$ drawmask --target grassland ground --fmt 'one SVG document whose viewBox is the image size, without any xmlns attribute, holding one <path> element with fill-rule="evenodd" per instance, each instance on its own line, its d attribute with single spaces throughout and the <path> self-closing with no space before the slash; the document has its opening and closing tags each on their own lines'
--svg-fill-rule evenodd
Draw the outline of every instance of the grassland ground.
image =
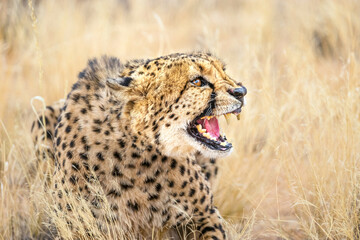
<svg viewBox="0 0 360 240">
<path fill-rule="evenodd" d="M 53 237 L 46 226 L 44 210 L 47 206 L 42 185 L 45 180 L 43 172 L 35 170 L 35 156 L 30 136 L 30 122 L 35 117 L 33 109 L 37 109 L 65 97 L 89 58 L 106 54 L 124 59 L 154 57 L 170 53 L 207 49 L 226 61 L 229 75 L 242 82 L 248 89 L 247 102 L 240 121 L 231 118 L 229 125 L 222 119 L 223 130 L 236 147 L 233 154 L 221 162 L 220 176 L 215 188 L 215 201 L 221 213 L 228 221 L 227 228 L 231 239 L 359 239 L 360 163 L 360 2 L 355 0 L 333 1 L 290 0 L 192 1 L 188 0 L 152 1 L 138 0 L 80 1 L 3 0 L 0 4 L 0 203 L 0 239 L 44 239 Z"/>
</svg>

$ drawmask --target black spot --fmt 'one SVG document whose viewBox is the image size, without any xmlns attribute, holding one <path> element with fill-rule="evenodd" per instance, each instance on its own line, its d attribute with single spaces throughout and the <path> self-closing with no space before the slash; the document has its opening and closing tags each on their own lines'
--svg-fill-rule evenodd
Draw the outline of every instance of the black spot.
<svg viewBox="0 0 360 240">
<path fill-rule="evenodd" d="M 77 183 L 78 179 L 75 175 L 72 175 L 69 179 L 70 182 L 74 185 Z"/>
<path fill-rule="evenodd" d="M 150 162 L 146 160 L 145 159 L 142 163 L 141 161 L 141 166 L 148 168 L 151 166 L 151 162 Z"/>
<path fill-rule="evenodd" d="M 154 200 L 156 200 L 160 197 L 159 196 L 158 194 L 149 194 L 148 199 L 149 201 Z"/>
<path fill-rule="evenodd" d="M 149 144 L 146 148 L 147 151 L 150 152 L 152 151 L 153 147 L 150 145 Z"/>
<path fill-rule="evenodd" d="M 56 141 L 56 145 L 59 146 L 61 142 L 61 138 L 59 136 Z"/>
<path fill-rule="evenodd" d="M 184 181 L 181 186 L 181 188 L 185 188 L 187 186 L 188 182 L 186 181 Z"/>
<path fill-rule="evenodd" d="M 92 121 L 96 124 L 101 125 L 102 123 L 103 122 L 99 119 L 95 119 Z"/>
<path fill-rule="evenodd" d="M 110 133 L 107 129 L 104 133 L 104 134 L 108 136 Z"/>
<path fill-rule="evenodd" d="M 73 94 L 72 99 L 73 101 L 77 103 L 80 98 L 80 94 Z"/>
<path fill-rule="evenodd" d="M 71 129 L 72 129 L 70 125 L 66 127 L 65 131 L 66 133 L 70 133 Z"/>
<path fill-rule="evenodd" d="M 88 172 L 90 170 L 89 165 L 87 162 L 83 162 L 82 161 L 83 165 Z"/>
<path fill-rule="evenodd" d="M 98 160 L 103 161 L 105 160 L 101 152 L 99 152 L 95 155 L 97 156 Z"/>
<path fill-rule="evenodd" d="M 65 118 L 68 120 L 70 120 L 72 112 L 71 114 L 71 112 L 67 112 L 65 115 Z"/>
<path fill-rule="evenodd" d="M 124 77 L 126 78 L 122 78 L 122 82 L 120 84 L 124 86 L 129 86 L 131 82 L 133 79 L 134 78 L 128 77 Z"/>
<path fill-rule="evenodd" d="M 75 171 L 79 171 L 80 169 L 80 168 L 79 164 L 74 162 L 73 164 L 72 162 L 72 167 Z"/>
<path fill-rule="evenodd" d="M 130 169 L 134 169 L 137 167 L 133 164 L 127 164 L 126 167 Z"/>
<path fill-rule="evenodd" d="M 157 155 L 152 155 L 151 161 L 153 162 L 157 160 Z"/>
<path fill-rule="evenodd" d="M 133 188 L 134 186 L 130 184 L 126 183 L 120 183 L 120 185 L 123 190 L 127 190 Z"/>
<path fill-rule="evenodd" d="M 81 159 L 86 160 L 87 162 L 88 158 L 88 154 L 86 153 L 80 153 L 79 155 Z"/>
<path fill-rule="evenodd" d="M 127 203 L 127 206 L 134 211 L 138 211 L 139 210 L 139 206 L 137 202 L 135 201 L 132 202 L 130 199 Z"/>
<path fill-rule="evenodd" d="M 151 177 L 147 177 L 144 181 L 145 184 L 150 184 L 155 183 L 156 179 Z"/>
<path fill-rule="evenodd" d="M 136 159 L 140 158 L 140 155 L 138 153 L 134 152 L 132 154 L 132 158 L 138 158 Z"/>
<path fill-rule="evenodd" d="M 174 187 L 174 181 L 170 181 L 169 180 L 168 185 L 170 188 Z"/>
<path fill-rule="evenodd" d="M 112 189 L 106 194 L 109 196 L 120 197 L 121 195 L 122 194 L 118 191 L 114 189 Z"/>
<path fill-rule="evenodd" d="M 208 232 L 215 232 L 216 231 L 214 227 L 208 226 L 204 228 L 201 232 L 203 234 L 204 234 Z M 215 239 L 217 239 L 216 237 Z"/>
<path fill-rule="evenodd" d="M 68 151 L 67 154 L 67 158 L 72 159 L 73 156 L 72 151 Z"/>
<path fill-rule="evenodd" d="M 112 176 L 117 177 L 122 177 L 123 175 L 120 171 L 118 167 L 116 166 L 115 166 L 112 172 Z"/>
<path fill-rule="evenodd" d="M 150 208 L 151 211 L 154 212 L 158 212 L 158 209 L 155 207 L 151 205 Z"/>
<path fill-rule="evenodd" d="M 69 146 L 72 148 L 76 145 L 75 144 L 74 140 L 71 141 Z"/>
<path fill-rule="evenodd" d="M 191 197 L 195 194 L 196 190 L 193 188 L 191 188 L 189 192 L 189 197 Z"/>
<path fill-rule="evenodd" d="M 113 154 L 113 155 L 118 161 L 122 161 L 122 158 L 119 152 L 115 151 Z"/>
<path fill-rule="evenodd" d="M 100 170 L 98 169 L 100 168 L 99 165 L 94 165 L 93 168 L 94 171 Z"/>
<path fill-rule="evenodd" d="M 101 128 L 97 127 L 98 126 L 93 126 L 92 129 L 92 131 L 96 133 L 100 133 L 101 132 Z"/>
<path fill-rule="evenodd" d="M 67 203 L 66 205 L 66 209 L 69 211 L 72 211 L 72 209 L 70 205 L 70 204 Z"/>
<path fill-rule="evenodd" d="M 174 159 L 172 159 L 170 167 L 173 169 L 176 168 L 177 164 L 177 161 Z"/>
<path fill-rule="evenodd" d="M 162 188 L 162 186 L 159 182 L 155 187 L 155 190 L 158 192 L 160 192 Z"/>
<path fill-rule="evenodd" d="M 200 199 L 200 203 L 203 204 L 205 200 L 206 196 L 205 195 Z"/>
<path fill-rule="evenodd" d="M 182 165 L 180 167 L 180 172 L 182 176 L 184 175 L 185 171 L 185 167 L 186 166 Z"/>
<path fill-rule="evenodd" d="M 163 156 L 161 160 L 162 162 L 166 162 L 167 161 L 167 157 L 165 156 Z"/>
<path fill-rule="evenodd" d="M 87 113 L 87 109 L 86 108 L 82 108 L 81 111 L 82 114 L 86 114 Z"/>
<path fill-rule="evenodd" d="M 120 147 L 123 148 L 125 147 L 125 143 L 122 139 L 118 139 L 117 141 Z"/>
<path fill-rule="evenodd" d="M 210 179 L 211 175 L 211 174 L 212 173 L 208 172 L 204 175 L 206 175 L 206 179 Z"/>
<path fill-rule="evenodd" d="M 50 110 L 50 111 L 54 113 L 54 111 L 55 111 L 53 107 L 49 106 L 45 107 Z"/>
<path fill-rule="evenodd" d="M 52 134 L 50 130 L 47 130 L 46 133 L 46 138 L 48 139 L 52 139 Z"/>
</svg>

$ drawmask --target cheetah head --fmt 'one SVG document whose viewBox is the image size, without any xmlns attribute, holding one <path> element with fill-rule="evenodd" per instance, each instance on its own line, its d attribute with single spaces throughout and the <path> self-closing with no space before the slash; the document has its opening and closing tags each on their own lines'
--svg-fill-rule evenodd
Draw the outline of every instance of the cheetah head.
<svg viewBox="0 0 360 240">
<path fill-rule="evenodd" d="M 224 64 L 211 54 L 203 53 L 195 53 L 193 54 L 174 54 L 142 62 L 135 62 L 133 66 L 124 71 L 121 79 L 107 80 L 108 86 L 114 89 L 121 89 L 130 97 L 124 111 L 130 122 L 130 126 L 135 133 L 142 133 L 149 139 L 153 141 L 163 153 L 169 156 L 176 157 L 197 152 L 201 152 L 203 156 L 214 158 L 223 157 L 229 154 L 233 147 L 224 134 L 220 130 L 218 118 L 224 115 L 235 114 L 238 118 L 244 104 L 244 97 L 248 90 L 240 83 L 236 82 L 225 73 Z"/>
</svg>

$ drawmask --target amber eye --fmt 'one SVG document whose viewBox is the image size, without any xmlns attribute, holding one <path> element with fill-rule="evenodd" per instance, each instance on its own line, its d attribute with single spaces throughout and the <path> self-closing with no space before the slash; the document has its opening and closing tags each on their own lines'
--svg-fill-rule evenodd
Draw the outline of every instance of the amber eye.
<svg viewBox="0 0 360 240">
<path fill-rule="evenodd" d="M 204 85 L 205 85 L 201 78 L 199 78 L 201 77 L 197 78 L 191 81 L 192 84 L 198 87 L 200 87 Z"/>
</svg>

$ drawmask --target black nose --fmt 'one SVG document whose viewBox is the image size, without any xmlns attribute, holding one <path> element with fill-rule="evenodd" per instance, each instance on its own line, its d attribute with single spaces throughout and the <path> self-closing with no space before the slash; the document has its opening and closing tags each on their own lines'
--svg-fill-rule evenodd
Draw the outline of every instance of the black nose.
<svg viewBox="0 0 360 240">
<path fill-rule="evenodd" d="M 240 98 L 245 96 L 247 94 L 247 90 L 246 88 L 242 86 L 243 87 L 236 88 L 232 90 L 232 95 L 236 97 L 236 98 Z"/>
</svg>

